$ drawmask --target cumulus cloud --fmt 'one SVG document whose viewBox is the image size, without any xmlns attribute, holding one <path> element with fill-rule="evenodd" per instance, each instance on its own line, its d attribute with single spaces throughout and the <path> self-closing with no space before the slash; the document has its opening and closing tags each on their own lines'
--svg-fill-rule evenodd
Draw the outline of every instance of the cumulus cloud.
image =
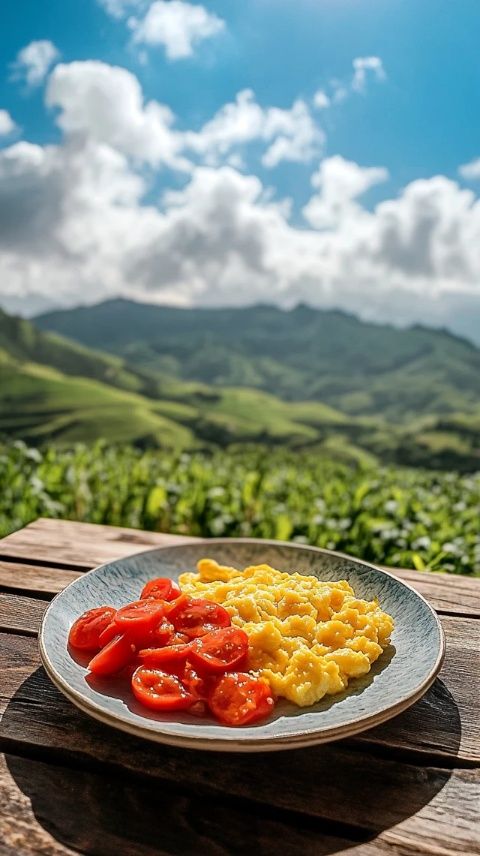
<svg viewBox="0 0 480 856">
<path fill-rule="evenodd" d="M 69 136 L 78 135 L 107 144 L 139 161 L 155 165 L 165 164 L 173 168 L 188 169 L 188 162 L 178 154 L 181 146 L 181 137 L 173 129 L 174 116 L 168 107 L 155 101 L 144 103 L 143 94 L 137 78 L 128 70 L 92 60 L 57 65 L 49 79 L 46 95 L 47 106 L 59 108 L 57 123 Z"/>
<path fill-rule="evenodd" d="M 354 58 L 353 63 L 354 73 L 351 86 L 354 91 L 363 93 L 365 91 L 368 77 L 371 76 L 380 81 L 384 80 L 386 76 L 382 60 L 376 56 Z"/>
<path fill-rule="evenodd" d="M 144 0 L 98 0 L 99 3 L 109 15 L 117 19 L 124 18 L 133 8 L 145 6 Z"/>
<path fill-rule="evenodd" d="M 10 134 L 17 129 L 17 126 L 13 119 L 8 111 L 4 109 L 0 109 L 0 136 L 6 136 Z"/>
<path fill-rule="evenodd" d="M 292 222 L 288 201 L 275 201 L 257 176 L 242 174 L 233 165 L 190 164 L 181 189 L 165 191 L 160 202 L 147 204 L 145 163 L 155 168 L 176 163 L 193 139 L 176 135 L 171 114 L 160 122 L 161 105 L 146 105 L 137 80 L 128 72 L 99 64 L 77 63 L 54 70 L 47 91 L 48 103 L 59 109 L 58 120 L 65 138 L 56 146 L 41 146 L 22 141 L 0 151 L 0 277 L 3 305 L 26 313 L 50 305 L 92 302 L 119 294 L 142 299 L 186 305 L 238 305 L 268 300 L 289 307 L 301 300 L 320 307 L 340 307 L 372 320 L 445 324 L 460 331 L 474 328 L 472 320 L 480 311 L 480 203 L 475 194 L 441 175 L 409 183 L 398 196 L 381 202 L 371 211 L 361 204 L 362 193 L 389 176 L 383 166 L 363 166 L 334 155 L 320 162 L 312 178 L 312 196 L 303 209 L 309 227 L 301 228 Z M 265 140 L 265 153 L 285 133 L 285 118 L 260 107 L 249 93 L 199 131 L 202 144 L 193 154 L 199 159 L 208 153 L 232 159 L 237 140 Z M 276 135 L 264 130 L 272 121 Z"/>
<path fill-rule="evenodd" d="M 459 167 L 459 172 L 462 177 L 468 181 L 480 179 L 480 157 L 470 162 Z"/>
<path fill-rule="evenodd" d="M 339 156 L 334 156 L 323 161 L 318 170 L 312 177 L 312 185 L 318 189 L 318 194 L 314 195 L 303 209 L 303 213 L 307 221 L 313 226 L 320 229 L 330 228 L 340 225 L 347 217 L 359 219 L 362 215 L 362 210 L 354 201 L 371 187 L 388 179 L 388 171 L 382 167 L 372 167 L 364 168 Z"/>
<path fill-rule="evenodd" d="M 237 94 L 236 100 L 223 106 L 212 119 L 205 124 L 199 132 L 190 132 L 185 135 L 185 143 L 187 147 L 205 156 L 210 163 L 217 163 L 229 152 L 237 146 L 245 145 L 254 141 L 263 141 L 267 146 L 262 157 L 262 163 L 269 168 L 276 167 L 281 161 L 302 162 L 308 161 L 321 150 L 324 140 L 324 133 L 316 124 L 305 101 L 299 99 L 288 109 L 273 107 L 264 108 L 257 103 L 253 91 L 248 89 Z"/>
<path fill-rule="evenodd" d="M 329 107 L 331 103 L 331 99 L 330 98 L 323 89 L 319 89 L 313 96 L 313 102 L 314 106 L 318 109 L 325 109 Z"/>
<path fill-rule="evenodd" d="M 222 32 L 225 27 L 224 21 L 201 5 L 194 5 L 182 0 L 156 0 L 150 6 L 143 18 L 138 19 L 133 17 L 128 21 L 133 34 L 134 43 L 152 46 L 162 46 L 169 60 L 178 60 L 193 56 L 195 45 Z"/>
<path fill-rule="evenodd" d="M 30 43 L 20 50 L 12 67 L 13 75 L 13 79 L 25 81 L 28 86 L 33 87 L 39 86 L 44 80 L 49 70 L 53 64 L 59 57 L 59 52 L 55 45 L 49 40 L 37 40 Z"/>
</svg>

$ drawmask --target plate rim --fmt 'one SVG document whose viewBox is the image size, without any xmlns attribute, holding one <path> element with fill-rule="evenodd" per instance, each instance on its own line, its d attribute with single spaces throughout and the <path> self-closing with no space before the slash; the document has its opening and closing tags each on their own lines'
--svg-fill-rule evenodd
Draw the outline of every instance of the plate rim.
<svg viewBox="0 0 480 856">
<path fill-rule="evenodd" d="M 432 685 L 443 663 L 446 647 L 444 630 L 436 612 L 429 602 L 412 585 L 397 577 L 392 572 L 377 565 L 343 552 L 330 550 L 312 545 L 273 539 L 245 538 L 212 538 L 202 539 L 193 537 L 189 541 L 170 545 L 161 545 L 107 561 L 84 573 L 55 595 L 43 615 L 38 638 L 40 658 L 48 676 L 65 697 L 86 714 L 99 721 L 124 732 L 158 743 L 185 748 L 214 751 L 241 752 L 278 751 L 305 747 L 353 736 L 395 717 L 419 700 Z M 343 725 L 305 728 L 293 735 L 270 735 L 262 737 L 241 737 L 234 728 L 231 738 L 177 735 L 162 730 L 160 721 L 156 721 L 159 728 L 152 729 L 135 724 L 117 714 L 113 714 L 72 687 L 57 670 L 50 659 L 45 641 L 45 630 L 50 612 L 54 609 L 55 603 L 65 592 L 90 575 L 100 571 L 116 562 L 168 550 L 178 550 L 188 546 L 201 545 L 224 545 L 234 543 L 276 546 L 302 550 L 352 561 L 380 574 L 394 579 L 396 583 L 408 590 L 426 606 L 439 632 L 439 645 L 435 661 L 430 671 L 419 686 L 408 695 L 393 705 L 388 705 L 373 713 L 369 713 Z"/>
</svg>

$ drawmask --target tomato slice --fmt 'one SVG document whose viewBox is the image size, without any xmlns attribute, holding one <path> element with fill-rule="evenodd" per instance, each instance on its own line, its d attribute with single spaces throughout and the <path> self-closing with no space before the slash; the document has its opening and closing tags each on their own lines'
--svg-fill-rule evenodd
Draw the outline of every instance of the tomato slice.
<svg viewBox="0 0 480 856">
<path fill-rule="evenodd" d="M 192 665 L 191 663 L 187 662 L 181 678 L 183 684 L 190 693 L 194 696 L 197 701 L 207 701 L 210 690 L 210 682 L 208 677 L 199 674 Z"/>
<path fill-rule="evenodd" d="M 126 605 L 117 611 L 114 619 L 119 632 L 128 634 L 135 641 L 141 645 L 147 643 L 147 638 L 151 631 L 159 624 L 165 613 L 165 602 L 153 599 L 142 599 Z"/>
<path fill-rule="evenodd" d="M 135 696 L 140 703 L 153 710 L 160 711 L 169 711 L 186 709 L 196 702 L 195 698 L 185 687 L 177 676 L 165 672 L 161 670 L 140 666 L 135 672 L 132 679 L 132 689 Z"/>
<path fill-rule="evenodd" d="M 167 646 L 160 648 L 149 648 L 140 650 L 138 655 L 143 664 L 150 667 L 158 668 L 167 672 L 182 672 L 190 653 L 190 644 L 180 644 Z"/>
<path fill-rule="evenodd" d="M 98 651 L 100 647 L 100 636 L 104 630 L 111 621 L 116 611 L 113 607 L 106 606 L 103 606 L 86 611 L 75 621 L 70 630 L 68 640 L 70 645 L 75 648 L 82 650 Z"/>
<path fill-rule="evenodd" d="M 191 638 L 197 637 L 219 628 L 230 626 L 230 617 L 227 611 L 219 604 L 200 598 L 196 599 L 188 598 L 184 600 L 181 597 L 167 615 L 177 631 L 186 635 Z"/>
<path fill-rule="evenodd" d="M 169 644 L 174 634 L 174 626 L 165 618 L 163 618 L 158 625 L 151 632 L 151 644 L 154 646 L 160 646 Z"/>
<path fill-rule="evenodd" d="M 205 634 L 193 641 L 190 656 L 192 663 L 202 670 L 208 673 L 220 673 L 235 669 L 245 668 L 248 654 L 248 635 L 242 630 L 231 626 Z"/>
<path fill-rule="evenodd" d="M 105 628 L 100 635 L 99 640 L 99 647 L 102 648 L 112 639 L 119 633 L 119 629 L 114 620 L 111 620 L 109 624 Z"/>
<path fill-rule="evenodd" d="M 91 672 L 97 676 L 103 677 L 115 674 L 132 661 L 136 651 L 135 647 L 126 635 L 117 635 L 103 648 L 95 656 L 90 662 L 88 667 Z"/>
<path fill-rule="evenodd" d="M 172 601 L 180 596 L 181 590 L 175 581 L 167 578 L 158 578 L 148 581 L 142 590 L 140 597 L 142 599 L 149 598 L 162 599 L 166 601 Z"/>
<path fill-rule="evenodd" d="M 211 711 L 221 723 L 232 726 L 239 726 L 249 724 L 259 720 L 267 716 L 273 711 L 274 703 L 270 688 L 266 682 L 245 672 L 232 672 L 224 675 L 217 680 L 210 694 L 208 701 Z"/>
</svg>

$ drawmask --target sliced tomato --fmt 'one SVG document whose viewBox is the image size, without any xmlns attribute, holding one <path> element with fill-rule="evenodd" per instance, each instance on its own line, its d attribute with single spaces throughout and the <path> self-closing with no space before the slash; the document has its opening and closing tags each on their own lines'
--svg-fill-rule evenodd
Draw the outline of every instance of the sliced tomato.
<svg viewBox="0 0 480 856">
<path fill-rule="evenodd" d="M 173 626 L 166 618 L 162 618 L 159 624 L 151 632 L 151 642 L 152 646 L 161 646 L 169 644 L 175 632 Z"/>
<path fill-rule="evenodd" d="M 114 620 L 112 620 L 101 633 L 99 639 L 99 644 L 100 648 L 102 648 L 117 635 L 118 635 L 119 631 L 118 627 Z"/>
<path fill-rule="evenodd" d="M 199 674 L 191 663 L 187 662 L 181 677 L 182 682 L 189 692 L 199 701 L 206 701 L 208 698 L 210 690 L 210 682 L 208 677 Z"/>
<path fill-rule="evenodd" d="M 148 637 L 151 631 L 159 624 L 165 613 L 165 605 L 164 601 L 152 599 L 142 599 L 126 605 L 117 611 L 114 619 L 119 632 L 127 634 L 131 639 L 141 645 L 148 644 Z"/>
<path fill-rule="evenodd" d="M 171 645 L 159 648 L 149 648 L 140 650 L 138 654 L 139 658 L 145 666 L 161 669 L 167 672 L 172 672 L 177 673 L 183 672 L 184 667 L 190 653 L 190 644 L 181 644 L 179 645 Z"/>
<path fill-rule="evenodd" d="M 139 666 L 132 677 L 132 689 L 135 696 L 140 703 L 153 710 L 160 711 L 170 711 L 184 709 L 193 705 L 196 701 L 195 697 L 187 690 L 178 677 L 161 670 Z"/>
<path fill-rule="evenodd" d="M 219 628 L 228 627 L 231 623 L 229 614 L 223 607 L 216 603 L 200 598 L 196 599 L 188 598 L 182 602 L 182 597 L 177 602 L 169 612 L 168 617 L 175 627 L 176 631 L 184 634 L 191 638 L 197 637 Z"/>
<path fill-rule="evenodd" d="M 242 630 L 231 626 L 210 632 L 194 640 L 191 648 L 190 659 L 198 668 L 207 673 L 221 673 L 235 669 L 243 669 L 246 665 L 248 654 L 248 635 Z"/>
<path fill-rule="evenodd" d="M 162 599 L 166 601 L 172 601 L 179 597 L 182 592 L 176 582 L 167 578 L 157 578 L 148 581 L 142 590 L 140 597 L 142 599 L 149 598 Z"/>
<path fill-rule="evenodd" d="M 100 636 L 112 619 L 116 612 L 115 608 L 108 606 L 102 606 L 89 610 L 84 613 L 75 621 L 70 630 L 68 640 L 71 646 L 80 650 L 95 651 L 99 650 L 100 646 Z"/>
<path fill-rule="evenodd" d="M 99 652 L 90 662 L 88 668 L 94 674 L 101 677 L 113 675 L 120 671 L 133 660 L 136 651 L 135 647 L 126 635 L 117 635 L 103 648 Z"/>
<path fill-rule="evenodd" d="M 265 681 L 244 672 L 232 672 L 224 675 L 216 681 L 208 699 L 209 706 L 213 714 L 221 723 L 232 726 L 239 726 L 249 724 L 264 718 L 272 712 L 274 707 L 274 700 L 269 686 Z"/>
</svg>

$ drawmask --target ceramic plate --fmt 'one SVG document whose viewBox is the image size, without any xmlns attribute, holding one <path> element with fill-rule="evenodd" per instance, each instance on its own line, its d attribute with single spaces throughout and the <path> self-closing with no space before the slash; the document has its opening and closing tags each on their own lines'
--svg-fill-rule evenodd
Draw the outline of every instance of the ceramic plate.
<svg viewBox="0 0 480 856">
<path fill-rule="evenodd" d="M 58 688 L 76 705 L 90 715 L 110 725 L 139 736 L 174 745 L 194 748 L 226 751 L 262 751 L 302 747 L 352 735 L 395 716 L 419 699 L 431 685 L 440 668 L 444 652 L 443 632 L 435 613 L 426 601 L 406 584 L 380 569 L 345 555 L 310 547 L 279 542 L 247 539 L 211 539 L 207 542 L 195 542 L 147 551 L 103 565 L 75 580 L 52 601 L 45 614 L 40 633 L 40 650 L 45 669 Z M 72 659 L 67 649 L 67 638 L 72 623 L 83 611 L 105 603 L 118 607 L 137 598 L 144 583 L 154 577 L 165 576 L 177 579 L 182 572 L 195 570 L 196 562 L 207 555 L 221 563 L 242 568 L 252 564 L 267 563 L 282 571 L 309 574 L 325 580 L 347 579 L 359 597 L 370 600 L 377 596 L 383 609 L 394 617 L 395 628 L 390 645 L 365 677 L 351 682 L 346 693 L 327 697 L 312 707 L 300 708 L 286 701 L 279 701 L 271 718 L 258 724 L 237 728 L 222 727 L 212 719 L 199 719 L 182 712 L 171 714 L 152 714 L 136 703 L 121 679 L 92 679 L 84 665 Z"/>
</svg>

